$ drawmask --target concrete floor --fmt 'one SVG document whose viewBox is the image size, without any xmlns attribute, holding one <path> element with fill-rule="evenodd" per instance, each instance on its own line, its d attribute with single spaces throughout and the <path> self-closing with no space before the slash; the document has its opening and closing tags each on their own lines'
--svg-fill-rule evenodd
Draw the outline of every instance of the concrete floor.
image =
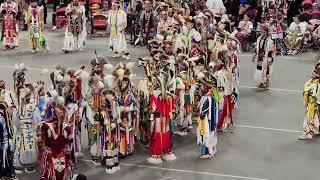
<svg viewBox="0 0 320 180">
<path fill-rule="evenodd" d="M 147 153 L 141 145 L 134 156 L 121 161 L 121 170 L 113 175 L 107 175 L 103 168 L 97 167 L 83 158 L 74 173 L 81 172 L 87 175 L 90 180 L 116 179 L 123 180 L 213 180 L 249 179 L 254 180 L 268 179 L 273 180 L 309 180 L 320 179 L 318 174 L 320 159 L 320 138 L 305 142 L 296 139 L 301 133 L 304 108 L 302 102 L 302 96 L 303 84 L 308 78 L 313 68 L 315 52 L 310 52 L 302 55 L 282 57 L 278 57 L 274 65 L 273 88 L 269 91 L 262 91 L 254 88 L 253 78 L 254 66 L 251 62 L 251 54 L 241 54 L 241 85 L 240 108 L 234 114 L 235 125 L 230 131 L 220 134 L 218 140 L 218 152 L 215 158 L 211 160 L 202 160 L 198 159 L 199 149 L 196 145 L 196 137 L 194 132 L 186 137 L 175 137 L 173 150 L 177 157 L 176 161 L 155 166 L 146 163 Z M 89 60 L 93 58 L 95 49 L 100 55 L 109 59 L 110 63 L 117 64 L 122 60 L 110 58 L 111 54 L 107 49 L 108 38 L 99 38 L 89 39 L 84 52 L 65 54 L 61 51 L 63 43 L 64 31 L 48 33 L 51 51 L 47 53 L 32 54 L 27 45 L 26 33 L 21 33 L 21 42 L 18 50 L 0 50 L 0 79 L 6 80 L 9 87 L 12 87 L 13 81 L 11 76 L 14 64 L 22 62 L 29 68 L 27 80 L 33 82 L 41 78 L 49 84 L 49 75 L 40 76 L 41 68 L 54 68 L 54 65 L 61 64 L 70 67 L 78 68 L 84 65 L 88 65 Z M 133 62 L 146 53 L 145 49 L 140 47 L 129 47 Z M 22 180 L 33 180 L 39 178 L 39 172 L 33 175 L 25 174 L 18 177 Z M 143 77 L 143 70 L 135 66 L 134 73 L 139 77 Z"/>
</svg>

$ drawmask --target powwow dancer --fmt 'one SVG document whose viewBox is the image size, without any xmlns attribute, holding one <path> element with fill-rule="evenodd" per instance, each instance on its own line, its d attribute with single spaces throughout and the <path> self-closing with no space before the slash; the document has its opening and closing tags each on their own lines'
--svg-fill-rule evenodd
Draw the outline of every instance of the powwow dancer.
<svg viewBox="0 0 320 180">
<path fill-rule="evenodd" d="M 1 35 L 1 41 L 3 44 L 5 49 L 9 49 L 10 48 L 14 49 L 14 48 L 18 47 L 18 29 L 16 20 L 16 16 L 18 12 L 18 5 L 14 2 L 11 1 L 13 0 L 7 0 L 1 4 L 0 9 L 0 13 L 4 15 L 3 22 L 3 27 Z"/>
<path fill-rule="evenodd" d="M 229 59 L 227 55 L 229 51 L 227 45 L 222 45 L 217 51 L 218 58 L 218 62 L 222 65 L 220 67 L 214 74 L 217 80 L 217 87 L 219 88 L 219 92 L 221 96 L 221 115 L 217 125 L 218 130 L 226 130 L 231 126 L 233 125 L 232 113 L 234 106 L 233 101 L 232 103 L 232 98 L 234 87 L 234 79 L 232 73 L 232 62 L 230 58 Z"/>
<path fill-rule="evenodd" d="M 101 103 L 103 102 L 102 95 L 103 89 L 105 88 L 105 84 L 103 79 L 104 77 L 104 69 L 107 64 L 106 60 L 102 58 L 97 57 L 97 53 L 96 56 L 91 62 L 92 68 L 90 77 L 89 82 L 89 93 L 87 97 L 89 106 L 87 107 L 87 111 L 91 112 L 86 115 L 92 117 L 90 122 L 91 128 L 89 131 L 89 136 L 90 152 L 92 156 L 93 163 L 97 165 L 101 165 L 103 154 L 103 145 L 101 142 L 103 138 L 102 134 L 103 128 L 103 123 L 99 122 L 103 122 L 103 116 L 101 116 L 102 108 Z"/>
<path fill-rule="evenodd" d="M 106 167 L 106 173 L 108 174 L 112 174 L 119 170 L 120 170 L 119 161 L 119 154 L 120 132 L 120 125 L 119 116 L 118 112 L 116 99 L 114 91 L 110 89 L 108 90 L 107 88 L 102 91 L 102 108 L 100 125 L 101 124 L 103 128 L 101 133 L 102 137 L 102 160 L 101 164 Z"/>
<path fill-rule="evenodd" d="M 145 74 L 145 78 L 139 82 L 138 89 L 138 104 L 139 114 L 138 118 L 137 125 L 139 128 L 138 134 L 138 138 L 142 143 L 146 145 L 149 144 L 150 136 L 150 105 L 150 100 L 151 92 L 154 87 L 155 82 L 155 76 L 153 75 L 155 64 L 155 62 L 151 56 L 146 56 L 148 57 L 140 58 L 139 65 L 139 66 L 144 68 Z"/>
<path fill-rule="evenodd" d="M 83 69 L 86 67 L 81 67 L 81 69 L 73 74 L 71 78 L 72 79 L 74 79 L 77 85 L 76 86 L 76 97 L 79 108 L 79 119 L 80 121 L 78 125 L 79 131 L 78 133 L 80 134 L 79 139 L 80 137 L 78 144 L 80 144 L 82 149 L 87 149 L 89 146 L 89 128 L 88 130 L 89 124 L 93 124 L 93 119 L 91 107 L 90 107 L 88 102 L 89 94 L 89 80 L 90 76 L 88 72 Z"/>
<path fill-rule="evenodd" d="M 12 99 L 12 95 L 6 88 L 5 82 L 2 80 L 0 80 L 0 126 L 2 139 L 1 137 L 1 143 L 0 152 L 3 158 L 1 158 L 0 163 L 1 163 L 0 174 L 0 178 L 6 178 L 11 180 L 15 180 L 19 179 L 16 176 L 13 161 L 14 163 L 14 152 L 10 149 L 15 149 L 15 144 L 12 144 L 14 137 L 13 138 L 15 131 L 16 133 L 16 128 L 12 125 L 17 122 L 13 119 L 17 119 L 17 112 L 15 108 L 14 100 Z"/>
<path fill-rule="evenodd" d="M 175 133 L 179 135 L 183 136 L 187 135 L 188 128 L 192 128 L 192 108 L 194 101 L 194 95 L 196 83 L 191 72 L 191 64 L 188 64 L 192 61 L 184 61 L 179 65 L 181 66 L 180 70 L 181 70 L 176 79 L 176 94 L 178 98 L 177 100 L 178 104 L 178 125 L 180 126 L 180 130 Z"/>
<path fill-rule="evenodd" d="M 319 120 L 319 96 L 320 92 L 319 89 L 319 85 L 320 63 L 318 62 L 315 67 L 314 71 L 313 71 L 311 79 L 306 82 L 304 86 L 304 90 L 303 97 L 304 95 L 305 115 L 303 125 L 304 130 L 303 134 L 298 138 L 301 140 L 305 140 L 312 139 L 314 136 L 319 134 L 320 125 Z"/>
<path fill-rule="evenodd" d="M 29 5 L 28 10 L 28 14 L 29 14 L 28 18 L 29 38 L 29 43 L 32 49 L 32 51 L 33 53 L 41 47 L 45 50 L 43 51 L 48 51 L 48 46 L 47 41 L 43 34 L 43 7 L 38 6 L 36 0 L 33 0 L 31 4 Z"/>
<path fill-rule="evenodd" d="M 200 159 L 207 159 L 211 158 L 216 154 L 217 150 L 217 124 L 219 120 L 220 106 L 220 95 L 219 91 L 217 87 L 217 82 L 213 74 L 209 72 L 205 71 L 198 74 L 197 79 L 201 82 L 203 90 L 206 94 L 201 98 L 198 108 L 199 108 L 199 116 L 197 120 L 198 121 L 197 136 L 197 144 L 200 145 L 201 152 Z"/>
<path fill-rule="evenodd" d="M 82 51 L 85 39 L 83 32 L 83 23 L 84 17 L 83 15 L 85 12 L 84 6 L 80 4 L 78 0 L 73 0 L 67 7 L 66 11 L 67 21 L 68 21 L 66 29 L 65 36 L 63 51 L 67 53 L 71 51 Z"/>
<path fill-rule="evenodd" d="M 50 73 L 50 79 L 52 83 L 53 86 L 52 89 L 56 90 L 59 95 L 59 96 L 63 96 L 63 89 L 65 84 L 64 81 L 66 74 L 66 68 L 60 65 L 58 65 L 56 66 L 54 71 Z"/>
<path fill-rule="evenodd" d="M 47 122 L 42 122 L 39 127 L 39 132 L 41 133 L 41 137 L 39 139 L 39 148 L 43 150 L 40 162 L 41 162 L 41 180 L 49 180 L 53 179 L 58 180 L 66 180 L 71 176 L 72 162 L 71 158 L 72 144 L 73 140 L 71 127 L 67 126 L 63 126 L 63 122 L 65 118 L 64 98 L 60 96 L 56 96 L 58 94 L 55 92 L 51 92 L 52 95 L 56 95 L 52 98 L 51 105 L 53 108 L 53 115 L 51 120 Z"/>
<path fill-rule="evenodd" d="M 137 113 L 138 115 L 137 109 L 136 90 L 134 85 L 132 81 L 133 76 L 132 71 L 132 67 L 133 69 L 135 63 L 130 62 L 126 64 L 121 63 L 116 66 L 112 72 L 113 80 L 113 88 L 117 104 L 118 112 L 118 117 L 120 122 L 120 126 L 119 153 L 120 157 L 125 157 L 133 154 L 135 149 L 135 133 L 138 129 L 137 124 Z"/>
<path fill-rule="evenodd" d="M 229 65 L 232 72 L 233 84 L 233 90 L 231 100 L 234 107 L 235 108 L 239 107 L 238 106 L 238 102 L 240 91 L 240 67 L 239 48 L 236 42 L 234 41 L 229 41 L 227 42 L 229 50 L 228 54 L 228 58 L 230 62 Z"/>
<path fill-rule="evenodd" d="M 157 60 L 158 64 L 152 75 L 155 81 L 153 81 L 153 88 L 150 93 L 150 119 L 151 123 L 150 128 L 150 134 L 149 149 L 150 157 L 147 159 L 149 163 L 156 164 L 162 163 L 162 159 L 166 161 L 171 161 L 176 159 L 176 157 L 172 151 L 172 139 L 173 131 L 172 133 L 173 119 L 173 115 L 175 111 L 175 105 L 174 92 L 171 91 L 172 82 L 176 79 L 170 75 L 170 64 L 166 62 L 168 61 L 168 56 L 162 53 Z"/>
<path fill-rule="evenodd" d="M 130 56 L 127 50 L 127 45 L 125 37 L 125 30 L 127 26 L 127 17 L 126 13 L 122 9 L 119 2 L 115 0 L 112 4 L 112 8 L 109 13 L 108 20 L 108 27 L 110 27 L 110 42 L 109 47 L 110 45 L 110 50 L 114 51 L 114 53 L 113 57 L 120 57 L 122 54 L 122 58 L 129 60 L 130 60 Z"/>
<path fill-rule="evenodd" d="M 37 160 L 38 153 L 36 145 L 36 133 L 37 125 L 41 122 L 41 117 L 40 112 L 38 106 L 38 94 L 36 91 L 36 85 L 29 84 L 25 84 L 25 71 L 26 69 L 22 66 L 16 65 L 16 68 L 13 74 L 15 80 L 14 84 L 18 84 L 15 91 L 18 98 L 18 110 L 19 118 L 20 122 L 16 124 L 17 131 L 16 134 L 16 146 L 18 153 L 16 158 L 16 162 L 24 166 L 27 173 L 31 173 L 35 172 L 35 164 Z"/>
<path fill-rule="evenodd" d="M 257 39 L 257 44 L 256 48 L 255 53 L 252 60 L 253 62 L 257 61 L 256 73 L 255 74 L 255 79 L 257 83 L 260 88 L 269 89 L 271 84 L 272 66 L 274 60 L 275 54 L 275 50 L 274 43 L 270 37 L 268 37 L 268 27 L 263 26 L 259 29 L 262 29 L 261 33 L 263 34 Z"/>
<path fill-rule="evenodd" d="M 80 143 L 81 139 L 81 135 L 80 133 L 81 129 L 80 114 L 79 105 L 82 98 L 82 94 L 81 91 L 82 85 L 81 81 L 83 80 L 86 81 L 85 76 L 87 75 L 81 75 L 86 72 L 83 71 L 84 67 L 81 67 L 80 70 L 76 71 L 72 70 L 68 70 L 67 73 L 66 77 L 67 81 L 64 83 L 66 84 L 64 88 L 64 94 L 66 110 L 66 117 L 64 122 L 64 126 L 68 126 L 71 128 L 72 132 L 73 141 L 72 146 L 72 159 L 74 163 L 76 163 L 79 153 L 81 153 L 81 145 Z M 80 79 L 83 78 L 85 79 Z"/>
</svg>

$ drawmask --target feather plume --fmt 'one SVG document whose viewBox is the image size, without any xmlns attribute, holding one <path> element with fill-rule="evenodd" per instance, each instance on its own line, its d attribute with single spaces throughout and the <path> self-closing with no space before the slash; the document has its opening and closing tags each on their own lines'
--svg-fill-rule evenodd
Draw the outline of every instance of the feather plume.
<svg viewBox="0 0 320 180">
<path fill-rule="evenodd" d="M 201 72 L 197 74 L 197 79 L 200 80 L 204 78 L 205 76 L 206 75 L 202 72 Z"/>
<path fill-rule="evenodd" d="M 202 37 L 200 33 L 196 31 L 193 36 L 193 37 L 196 42 L 200 42 L 202 39 Z"/>
<path fill-rule="evenodd" d="M 19 65 L 17 64 L 15 64 L 14 67 L 15 70 L 18 70 L 19 69 Z"/>
<path fill-rule="evenodd" d="M 191 57 L 193 58 L 190 58 L 186 61 L 190 62 L 193 62 L 199 60 L 199 57 Z"/>
<path fill-rule="evenodd" d="M 126 64 L 126 68 L 131 70 L 135 65 L 135 62 L 130 62 Z"/>
<path fill-rule="evenodd" d="M 173 39 L 173 37 L 169 35 L 169 36 L 166 37 L 166 41 L 167 41 L 171 42 Z"/>
<path fill-rule="evenodd" d="M 106 70 L 110 70 L 110 72 L 113 68 L 113 65 L 111 64 L 105 64 L 104 67 Z"/>
<path fill-rule="evenodd" d="M 114 83 L 113 84 L 114 80 L 114 76 L 112 75 L 107 75 L 105 76 L 104 77 L 104 82 L 107 88 L 110 89 L 113 87 Z"/>
<path fill-rule="evenodd" d="M 63 81 L 68 82 L 71 80 L 69 75 L 66 75 L 63 77 Z"/>
<path fill-rule="evenodd" d="M 125 70 L 121 68 L 117 70 L 116 73 L 118 76 L 123 76 L 125 72 Z"/>
<path fill-rule="evenodd" d="M 104 88 L 104 83 L 101 81 L 99 81 L 98 84 L 99 88 L 102 88 L 100 89 Z"/>
<path fill-rule="evenodd" d="M 159 34 L 156 36 L 156 38 L 157 40 L 162 41 L 164 40 L 164 36 Z"/>
<path fill-rule="evenodd" d="M 57 75 L 55 80 L 59 82 L 63 81 L 64 78 L 63 77 L 61 74 L 59 74 Z"/>
<path fill-rule="evenodd" d="M 219 49 L 218 47 L 218 51 L 220 52 L 224 52 L 229 50 L 228 49 L 227 45 L 222 45 L 222 47 L 221 45 Z"/>
<path fill-rule="evenodd" d="M 81 94 L 83 97 L 87 97 L 86 96 L 89 90 L 89 86 L 88 85 L 90 76 L 88 72 L 84 71 L 83 70 L 80 74 L 81 84 Z"/>
<path fill-rule="evenodd" d="M 58 96 L 56 100 L 56 103 L 60 105 L 63 105 L 65 102 L 65 98 L 61 96 Z"/>
<path fill-rule="evenodd" d="M 53 97 L 57 97 L 58 96 L 58 92 L 55 90 L 49 90 L 49 92 L 52 98 Z"/>
<path fill-rule="evenodd" d="M 74 74 L 76 76 L 77 76 L 81 73 L 82 69 L 77 70 Z"/>
<path fill-rule="evenodd" d="M 213 68 L 215 65 L 215 63 L 214 62 L 210 62 L 209 65 L 209 67 Z"/>
</svg>

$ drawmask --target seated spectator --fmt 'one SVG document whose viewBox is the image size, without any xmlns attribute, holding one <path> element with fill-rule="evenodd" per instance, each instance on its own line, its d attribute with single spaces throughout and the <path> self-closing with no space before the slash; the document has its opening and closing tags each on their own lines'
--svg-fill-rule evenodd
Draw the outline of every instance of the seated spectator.
<svg viewBox="0 0 320 180">
<path fill-rule="evenodd" d="M 306 23 L 300 21 L 298 17 L 294 17 L 293 20 L 293 21 L 288 29 L 287 33 L 287 37 L 286 37 L 284 42 L 288 49 L 288 54 L 295 55 L 301 48 L 301 46 L 303 42 L 305 33 L 307 28 Z"/>
<path fill-rule="evenodd" d="M 248 16 L 248 15 L 245 14 L 243 19 L 244 20 L 240 21 L 237 32 L 236 31 L 236 36 L 238 40 L 239 40 L 241 44 L 242 50 L 247 51 L 247 45 L 249 42 L 250 38 L 250 34 L 252 30 L 253 26 L 253 24 L 250 20 Z"/>
<path fill-rule="evenodd" d="M 316 27 L 314 31 L 312 33 L 312 44 L 314 48 L 318 48 L 319 44 L 318 41 L 320 37 L 320 26 L 319 26 L 317 27 Z"/>
</svg>

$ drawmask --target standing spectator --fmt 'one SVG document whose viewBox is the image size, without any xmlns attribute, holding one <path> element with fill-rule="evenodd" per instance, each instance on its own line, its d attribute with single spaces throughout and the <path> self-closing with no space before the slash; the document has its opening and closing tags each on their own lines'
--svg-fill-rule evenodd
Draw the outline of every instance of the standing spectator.
<svg viewBox="0 0 320 180">
<path fill-rule="evenodd" d="M 52 29 L 53 31 L 57 29 L 56 26 L 56 10 L 61 7 L 67 7 L 68 5 L 68 0 L 53 0 L 53 8 L 52 21 L 53 27 Z"/>
<path fill-rule="evenodd" d="M 302 10 L 302 4 L 303 0 L 293 0 L 295 1 L 291 1 L 289 4 L 287 16 L 288 21 L 288 25 L 291 24 L 293 17 L 294 17 L 299 14 L 300 14 L 300 13 Z"/>
<path fill-rule="evenodd" d="M 239 0 L 227 0 L 225 1 L 226 11 L 227 9 L 226 13 L 231 16 L 231 21 L 234 21 L 239 14 L 239 4 L 240 4 Z"/>
</svg>

